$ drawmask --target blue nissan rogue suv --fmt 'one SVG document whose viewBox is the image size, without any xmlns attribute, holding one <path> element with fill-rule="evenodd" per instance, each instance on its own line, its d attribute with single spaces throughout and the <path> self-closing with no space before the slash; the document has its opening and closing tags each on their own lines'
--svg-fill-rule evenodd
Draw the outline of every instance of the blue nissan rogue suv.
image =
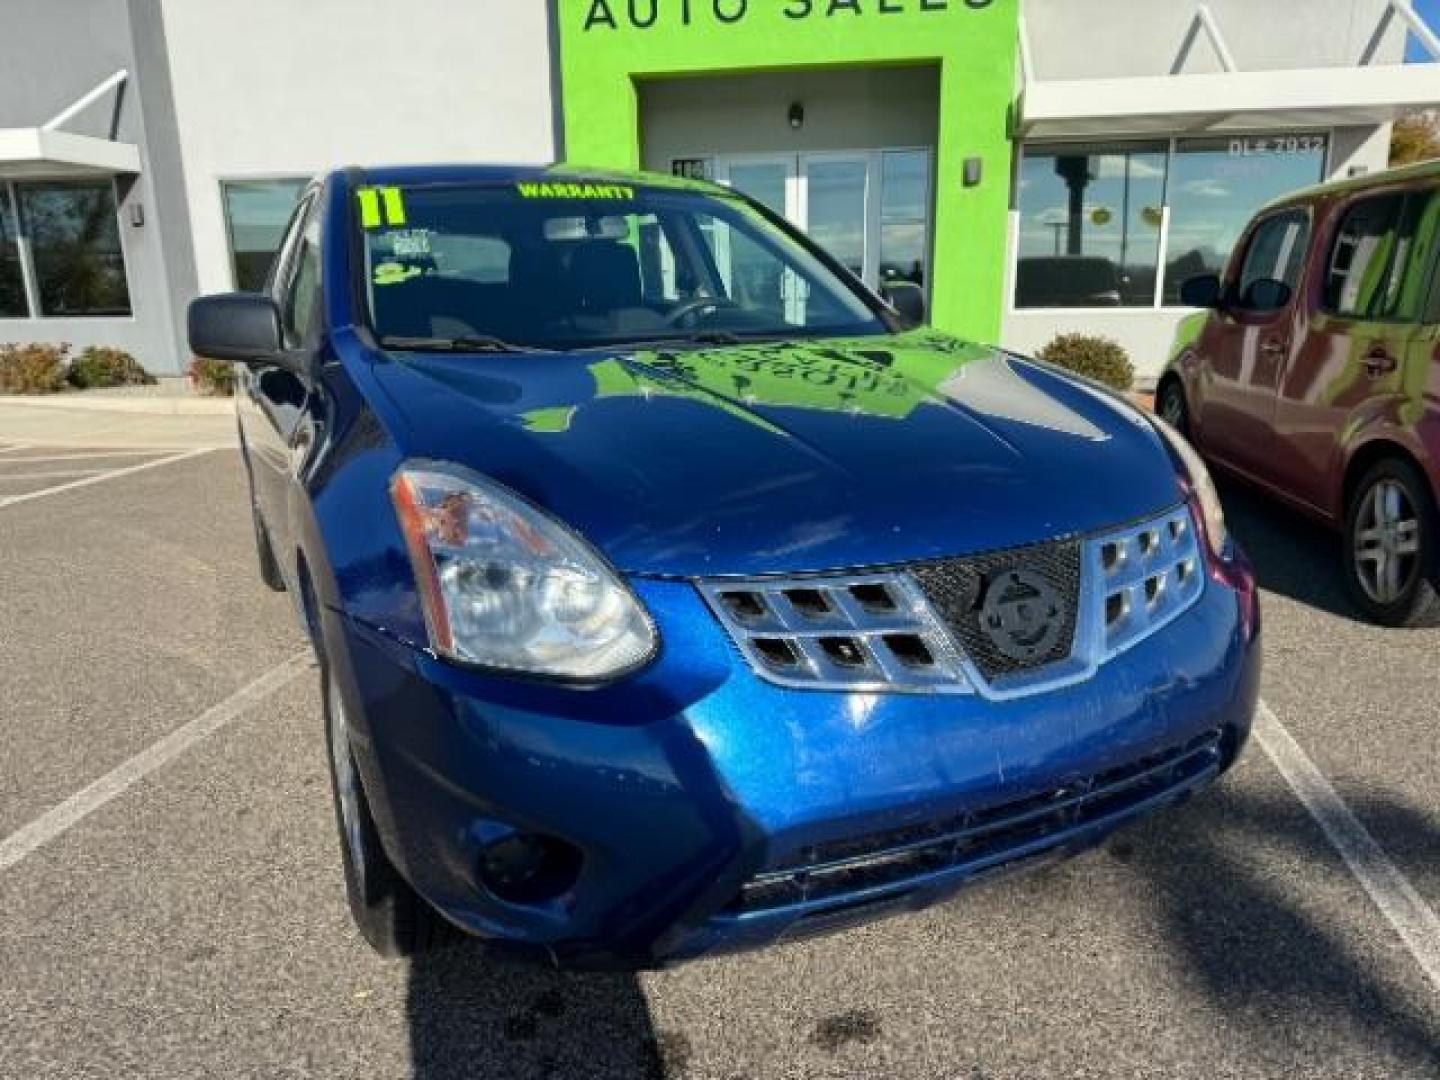
<svg viewBox="0 0 1440 1080">
<path fill-rule="evenodd" d="M 365 938 L 387 954 L 422 949 L 443 926 L 541 949 L 559 963 L 644 966 L 772 942 L 942 900 L 968 882 L 1091 846 L 1120 824 L 1191 794 L 1231 765 L 1249 733 L 1260 668 L 1254 576 L 1230 536 L 1205 467 L 1175 432 L 1102 389 L 1043 365 L 906 324 L 839 264 L 760 205 L 722 187 L 656 176 L 557 169 L 439 166 L 335 171 L 305 191 L 265 292 L 201 298 L 189 310 L 194 353 L 238 363 L 240 426 L 264 581 L 291 594 L 320 662 L 330 762 L 350 906 Z"/>
</svg>

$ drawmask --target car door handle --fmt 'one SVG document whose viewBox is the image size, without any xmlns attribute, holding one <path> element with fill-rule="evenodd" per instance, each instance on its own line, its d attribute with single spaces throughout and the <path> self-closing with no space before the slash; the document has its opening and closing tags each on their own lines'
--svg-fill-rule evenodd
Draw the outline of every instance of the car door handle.
<svg viewBox="0 0 1440 1080">
<path fill-rule="evenodd" d="M 1362 362 L 1368 374 L 1376 376 L 1392 372 L 1397 368 L 1397 360 L 1389 351 L 1381 347 L 1371 349 L 1365 356 Z"/>
</svg>

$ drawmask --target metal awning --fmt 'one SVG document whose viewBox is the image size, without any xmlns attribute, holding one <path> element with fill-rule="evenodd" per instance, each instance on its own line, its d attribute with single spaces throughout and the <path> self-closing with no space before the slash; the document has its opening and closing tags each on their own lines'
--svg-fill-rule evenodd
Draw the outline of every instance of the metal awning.
<svg viewBox="0 0 1440 1080">
<path fill-rule="evenodd" d="M 1204 74 L 1032 82 L 1024 89 L 1021 105 L 1021 132 L 1028 138 L 1254 131 L 1268 127 L 1315 128 L 1385 123 L 1404 113 L 1440 103 L 1440 78 L 1433 63 L 1398 66 Z"/>
<path fill-rule="evenodd" d="M 104 176 L 142 171 L 139 148 L 133 144 L 37 128 L 0 129 L 0 179 L 39 177 L 55 178 Z"/>
<path fill-rule="evenodd" d="M 1414 9 L 1411 0 L 1386 0 L 1372 38 L 1355 66 L 1317 69 L 1240 71 L 1219 24 L 1206 2 L 1196 3 L 1194 16 L 1168 74 L 1120 78 L 1045 80 L 1037 76 L 1023 15 L 1020 22 L 1019 62 L 1022 84 L 1019 105 L 1019 134 L 1031 139 L 1125 135 L 1224 134 L 1275 128 L 1319 128 L 1386 123 L 1404 113 L 1440 104 L 1440 79 L 1435 61 L 1440 61 L 1440 38 Z M 1378 65 L 1373 62 L 1397 21 L 1430 57 L 1431 63 Z M 1214 73 L 1184 73 L 1195 44 L 1203 37 L 1207 39 L 1222 70 Z"/>
<path fill-rule="evenodd" d="M 137 145 L 114 140 L 59 130 L 70 120 L 112 91 L 118 93 L 129 75 L 122 69 L 106 79 L 54 117 L 39 126 L 0 129 L 0 179 L 16 179 L 33 177 L 70 178 L 132 174 L 141 172 L 141 157 Z"/>
</svg>

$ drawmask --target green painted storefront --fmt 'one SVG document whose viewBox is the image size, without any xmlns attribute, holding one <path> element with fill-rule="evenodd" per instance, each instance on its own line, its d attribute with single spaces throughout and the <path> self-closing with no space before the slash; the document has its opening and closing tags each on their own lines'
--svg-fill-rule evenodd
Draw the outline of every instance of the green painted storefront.
<svg viewBox="0 0 1440 1080">
<path fill-rule="evenodd" d="M 934 154 L 931 218 L 931 312 L 934 325 L 979 340 L 997 340 L 1003 303 L 1012 148 L 1009 126 L 1014 100 L 1018 0 L 557 0 L 566 158 L 575 164 L 633 168 L 641 163 L 641 87 L 649 80 L 801 69 L 839 70 L 904 65 L 933 65 L 939 69 L 938 136 Z M 966 184 L 967 162 L 981 166 L 978 183 Z"/>
</svg>

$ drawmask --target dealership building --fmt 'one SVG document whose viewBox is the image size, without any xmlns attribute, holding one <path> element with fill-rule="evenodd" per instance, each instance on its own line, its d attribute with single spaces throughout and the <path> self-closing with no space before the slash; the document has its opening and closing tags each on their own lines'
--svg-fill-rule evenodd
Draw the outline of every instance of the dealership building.
<svg viewBox="0 0 1440 1080">
<path fill-rule="evenodd" d="M 1384 167 L 1395 116 L 1440 102 L 1440 38 L 1405 0 L 566 0 L 7 0 L 0 44 L 0 341 L 118 345 L 159 374 L 185 369 L 185 305 L 197 294 L 258 286 L 305 179 L 336 165 L 422 161 L 549 162 L 635 168 L 714 179 L 751 193 L 802 226 L 872 286 L 902 278 L 922 285 L 936 326 L 1028 352 L 1068 330 L 1105 334 L 1127 346 L 1143 379 L 1157 374 L 1180 318 L 1179 283 L 1224 262 L 1252 211 L 1281 192 Z"/>
</svg>

